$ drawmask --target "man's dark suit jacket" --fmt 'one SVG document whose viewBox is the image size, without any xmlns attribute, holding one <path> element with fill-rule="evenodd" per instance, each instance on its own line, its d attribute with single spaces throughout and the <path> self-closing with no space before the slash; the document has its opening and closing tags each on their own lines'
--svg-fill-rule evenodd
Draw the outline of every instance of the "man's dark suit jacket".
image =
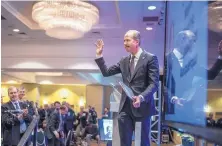
<svg viewBox="0 0 222 146">
<path fill-rule="evenodd" d="M 48 139 L 51 139 L 55 137 L 53 131 L 57 131 L 57 130 L 59 127 L 60 120 L 60 116 L 59 112 L 55 111 L 51 113 L 48 123 L 46 129 L 46 135 Z"/>
<path fill-rule="evenodd" d="M 71 109 L 69 107 L 68 112 L 65 116 L 64 119 L 64 127 L 67 132 L 70 130 L 72 130 L 74 127 L 74 122 L 76 117 L 75 116 L 75 112 Z"/>
<path fill-rule="evenodd" d="M 168 114 L 174 114 L 174 105 L 175 104 L 171 103 L 171 99 L 173 96 L 177 96 L 180 99 L 183 94 L 183 92 L 182 91 L 179 95 L 175 93 L 175 87 L 180 85 L 184 92 L 188 90 L 192 87 L 192 79 L 194 76 L 198 76 L 201 77 L 201 75 L 195 74 L 193 74 L 192 78 L 189 79 L 189 82 L 187 79 L 185 82 L 181 83 L 181 81 L 178 85 L 178 82 L 174 80 L 176 79 L 173 77 L 173 73 L 172 64 L 174 61 L 174 68 L 178 68 L 181 69 L 181 67 L 178 60 L 173 52 L 171 52 L 166 56 L 165 67 L 166 83 L 165 90 L 165 100 L 166 106 L 165 104 L 165 109 Z M 202 70 L 202 72 L 207 72 L 207 76 L 208 80 L 212 80 L 218 75 L 222 68 L 222 60 L 218 59 L 217 59 L 213 66 L 208 70 L 204 69 L 204 68 L 197 65 L 197 67 L 195 67 L 195 71 L 196 70 Z M 194 71 L 194 73 L 198 73 L 196 72 Z M 201 71 L 197 71 L 199 72 Z M 175 83 L 177 82 L 177 84 Z"/>
<path fill-rule="evenodd" d="M 127 57 L 122 58 L 117 64 L 112 66 L 108 69 L 103 58 L 98 58 L 95 60 L 101 71 L 104 77 L 105 76 L 106 77 L 111 76 L 120 73 L 122 74 L 123 83 L 127 85 L 127 86 L 131 88 L 135 96 L 141 95 L 144 97 L 145 101 L 141 103 L 140 107 L 138 108 L 134 108 L 131 101 L 130 106 L 130 107 L 134 116 L 137 117 L 142 117 L 151 116 L 156 113 L 155 112 L 155 107 L 153 94 L 158 90 L 159 78 L 159 66 L 157 57 L 151 54 L 144 51 L 143 51 L 138 61 L 133 74 L 131 77 L 130 72 L 129 66 L 130 64 L 130 55 Z M 126 101 L 127 96 L 124 91 L 121 98 L 119 112 L 121 111 Z"/>
<path fill-rule="evenodd" d="M 15 125 L 14 125 L 10 128 L 4 128 L 3 139 L 3 145 L 18 145 L 19 142 L 21 138 L 20 129 L 20 122 L 15 116 L 14 121 Z M 8 102 L 1 106 L 3 106 L 7 108 L 7 110 L 15 110 L 15 108 L 12 102 L 10 101 Z M 28 125 L 32 120 L 32 116 L 28 114 L 25 118 L 24 116 L 24 121 L 25 121 L 27 128 L 28 126 Z M 7 120 L 9 120 L 8 115 L 9 114 L 3 113 L 2 118 L 3 118 L 2 121 L 3 123 L 7 123 Z M 19 103 L 20 109 L 23 110 L 21 109 L 26 109 L 26 105 L 24 103 L 20 102 Z"/>
</svg>

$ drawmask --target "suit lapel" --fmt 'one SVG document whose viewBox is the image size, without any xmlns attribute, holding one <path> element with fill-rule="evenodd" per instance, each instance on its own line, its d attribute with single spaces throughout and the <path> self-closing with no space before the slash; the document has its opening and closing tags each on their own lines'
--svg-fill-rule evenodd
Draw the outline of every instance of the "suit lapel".
<svg viewBox="0 0 222 146">
<path fill-rule="evenodd" d="M 21 102 L 19 102 L 20 109 L 22 110 L 23 109 L 23 105 L 25 105 Z"/>
<path fill-rule="evenodd" d="M 12 102 L 10 100 L 9 104 L 10 108 L 14 110 L 15 110 L 15 108 Z"/>
<path fill-rule="evenodd" d="M 135 76 L 139 68 L 143 65 L 144 61 L 144 60 L 146 57 L 146 55 L 144 51 L 143 51 L 140 56 L 135 68 L 133 75 L 131 77 L 130 81 L 132 81 L 132 80 Z"/>
</svg>

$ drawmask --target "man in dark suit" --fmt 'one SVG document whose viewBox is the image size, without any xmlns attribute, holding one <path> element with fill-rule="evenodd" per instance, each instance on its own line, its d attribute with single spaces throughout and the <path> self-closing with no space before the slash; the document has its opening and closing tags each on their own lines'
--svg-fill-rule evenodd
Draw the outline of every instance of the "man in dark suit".
<svg viewBox="0 0 222 146">
<path fill-rule="evenodd" d="M 73 130 L 74 129 L 74 125 L 75 117 L 76 119 L 75 113 L 71 108 L 69 104 L 70 103 L 64 102 L 61 104 L 64 105 L 68 108 L 68 111 L 66 115 L 64 115 L 64 128 L 65 136 L 67 136 L 69 131 Z"/>
<path fill-rule="evenodd" d="M 141 122 L 141 146 L 149 146 L 150 144 L 149 136 L 150 128 L 150 118 L 155 112 L 154 98 L 153 95 L 158 89 L 159 75 L 159 66 L 158 61 L 156 56 L 145 51 L 140 48 L 140 33 L 135 30 L 129 30 L 124 37 L 124 44 L 126 51 L 130 53 L 130 55 L 121 59 L 117 64 L 107 68 L 104 60 L 102 56 L 103 48 L 104 45 L 102 40 L 98 40 L 96 44 L 97 48 L 96 53 L 97 59 L 95 60 L 101 71 L 104 77 L 106 77 L 121 73 L 124 84 L 131 88 L 135 96 L 128 98 L 124 91 L 121 96 L 118 121 L 120 137 L 121 141 L 121 146 L 130 146 L 132 142 L 132 135 L 135 128 L 135 122 Z M 133 101 L 129 99 L 133 97 Z"/>
<path fill-rule="evenodd" d="M 200 97 L 197 95 L 205 90 L 201 83 L 204 81 L 204 72 L 207 72 L 207 80 L 213 80 L 219 73 L 222 68 L 222 41 L 219 43 L 218 50 L 219 57 L 211 68 L 207 70 L 199 65 L 198 65 L 197 61 L 198 55 L 195 51 L 194 45 L 196 40 L 196 36 L 192 31 L 188 30 L 180 31 L 177 37 L 177 43 L 176 48 L 166 56 L 165 66 L 166 84 L 166 110 L 167 114 L 175 114 L 175 105 L 179 106 L 182 112 L 184 108 L 188 114 L 194 113 L 193 110 L 192 105 L 194 101 L 195 97 Z M 191 117 L 189 114 L 187 117 Z M 190 110 L 190 112 L 188 111 L 186 110 Z"/>
<path fill-rule="evenodd" d="M 21 138 L 25 132 L 29 123 L 31 122 L 32 118 L 32 116 L 28 114 L 28 109 L 27 109 L 25 104 L 21 102 L 19 102 L 18 95 L 18 90 L 16 87 L 12 86 L 8 88 L 8 94 L 10 99 L 11 100 L 3 105 L 2 105 L 4 110 L 1 112 L 3 112 L 2 117 L 2 121 L 5 128 L 4 127 L 3 138 L 3 145 L 17 146 Z M 13 113 L 8 113 L 3 111 L 14 110 L 19 111 L 21 112 Z"/>
<path fill-rule="evenodd" d="M 51 146 L 58 146 L 63 145 L 64 133 L 64 122 L 62 118 L 63 115 L 67 114 L 68 110 L 68 108 L 64 105 L 60 107 L 59 110 L 54 111 L 50 116 L 46 129 L 46 136 L 48 140 L 48 145 Z"/>
<path fill-rule="evenodd" d="M 17 90 L 19 90 L 18 94 L 19 98 L 19 101 L 24 103 L 27 107 L 29 114 L 30 115 L 34 115 L 35 114 L 35 110 L 33 102 L 29 101 L 27 97 L 26 96 L 26 89 L 22 86 L 18 88 L 20 89 Z"/>
</svg>

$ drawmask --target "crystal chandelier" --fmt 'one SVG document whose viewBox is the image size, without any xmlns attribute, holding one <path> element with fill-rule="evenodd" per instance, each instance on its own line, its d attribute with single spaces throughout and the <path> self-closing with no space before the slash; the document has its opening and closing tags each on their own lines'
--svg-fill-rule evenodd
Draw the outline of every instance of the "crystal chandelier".
<svg viewBox="0 0 222 146">
<path fill-rule="evenodd" d="M 222 30 L 222 1 L 217 1 L 215 2 L 211 2 L 213 3 L 209 4 L 208 9 L 208 13 L 209 27 L 210 29 L 216 32 L 220 32 L 221 34 Z"/>
<path fill-rule="evenodd" d="M 93 5 L 89 3 L 79 0 L 46 0 L 44 1 L 40 1 L 34 4 L 33 7 L 32 12 L 32 16 L 33 20 L 37 22 L 41 28 L 45 30 L 46 35 L 56 38 L 61 39 L 75 39 L 83 37 L 85 33 L 91 30 L 92 26 L 96 24 L 98 22 L 99 18 L 99 10 Z"/>
</svg>

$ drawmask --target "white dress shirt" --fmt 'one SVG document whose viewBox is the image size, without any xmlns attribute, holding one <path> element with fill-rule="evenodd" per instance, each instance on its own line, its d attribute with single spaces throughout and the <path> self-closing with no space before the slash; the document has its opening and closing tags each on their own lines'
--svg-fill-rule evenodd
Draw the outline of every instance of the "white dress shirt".
<svg viewBox="0 0 222 146">
<path fill-rule="evenodd" d="M 135 56 L 134 61 L 134 70 L 136 66 L 140 56 L 142 53 L 143 52 L 141 48 L 139 48 L 138 52 L 133 56 Z M 132 60 L 133 55 L 131 53 L 131 56 L 130 63 Z"/>
<path fill-rule="evenodd" d="M 183 62 L 183 55 L 176 49 L 174 49 L 173 52 L 178 60 L 181 67 L 183 67 L 184 63 Z"/>
<path fill-rule="evenodd" d="M 20 110 L 21 109 L 18 101 L 13 102 L 11 101 L 13 105 L 16 110 Z M 16 108 L 16 103 L 18 105 L 19 109 Z"/>
<path fill-rule="evenodd" d="M 182 54 L 175 48 L 173 51 L 173 52 L 178 60 L 181 67 L 183 67 L 185 63 L 184 61 L 184 57 L 183 54 Z M 222 60 L 222 56 L 220 55 L 219 54 L 218 59 Z M 190 57 L 193 55 L 193 54 L 191 55 L 186 55 Z M 195 53 L 194 52 L 194 54 L 195 54 Z"/>
</svg>

